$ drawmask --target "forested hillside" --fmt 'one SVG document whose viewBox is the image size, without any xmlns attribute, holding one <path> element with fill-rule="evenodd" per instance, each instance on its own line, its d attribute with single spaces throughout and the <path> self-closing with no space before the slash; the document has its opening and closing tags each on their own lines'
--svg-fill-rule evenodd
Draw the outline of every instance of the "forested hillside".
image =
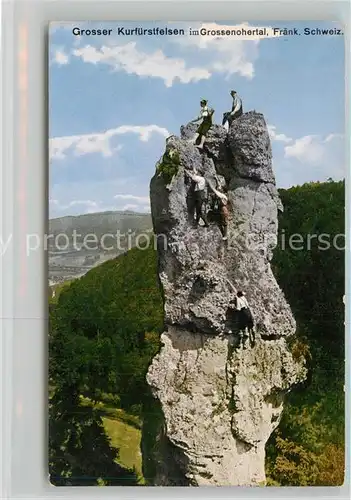
<svg viewBox="0 0 351 500">
<path fill-rule="evenodd" d="M 268 446 L 267 468 L 271 478 L 283 485 L 339 485 L 343 483 L 344 469 L 344 358 L 345 349 L 344 316 L 344 288 L 345 203 L 344 182 L 309 183 L 289 190 L 279 190 L 285 210 L 280 220 L 280 243 L 275 253 L 273 270 L 292 308 L 298 325 L 297 333 L 301 350 L 309 349 L 309 378 L 306 384 L 291 393 L 285 406 L 283 417 L 277 432 L 273 435 Z M 289 238 L 294 235 L 295 246 L 288 245 Z"/>
<path fill-rule="evenodd" d="M 96 268 L 80 279 L 73 282 L 50 300 L 50 356 L 49 369 L 51 393 L 50 410 L 50 471 L 52 483 L 57 485 L 126 484 L 137 484 L 139 479 L 133 471 L 117 466 L 118 450 L 114 448 L 105 432 L 103 417 L 108 416 L 111 406 L 127 410 L 131 421 L 140 415 L 143 399 L 146 389 L 145 376 L 149 362 L 158 350 L 158 340 L 163 322 L 162 300 L 156 279 L 156 255 L 154 249 L 144 251 L 135 249 Z M 138 425 L 138 418 L 133 421 Z M 101 402 L 105 405 L 95 404 Z"/>
<path fill-rule="evenodd" d="M 148 484 L 148 478 L 144 478 L 123 459 L 126 450 L 113 447 L 117 419 L 123 414 L 125 432 L 139 428 L 143 417 L 143 406 L 149 399 L 145 378 L 148 365 L 159 348 L 159 337 L 163 324 L 162 298 L 158 285 L 155 250 L 135 249 L 90 271 L 83 277 L 62 288 L 50 302 L 50 364 L 50 476 L 54 485 L 82 485 L 92 484 L 111 485 Z M 298 324 L 297 338 L 293 342 L 293 349 L 308 356 L 310 368 L 309 380 L 289 395 L 281 423 L 267 445 L 266 467 L 269 484 L 292 485 L 339 485 L 343 482 L 344 426 L 344 256 L 342 236 L 332 243 L 335 236 L 344 233 L 344 183 L 329 182 L 308 184 L 280 192 L 285 211 L 280 217 L 280 233 L 273 263 L 274 273 L 291 306 Z M 299 250 L 289 244 L 289 237 L 298 234 L 303 241 Z M 123 442 L 125 447 L 132 446 L 132 438 Z M 325 235 L 329 235 L 331 246 L 327 248 Z"/>
</svg>

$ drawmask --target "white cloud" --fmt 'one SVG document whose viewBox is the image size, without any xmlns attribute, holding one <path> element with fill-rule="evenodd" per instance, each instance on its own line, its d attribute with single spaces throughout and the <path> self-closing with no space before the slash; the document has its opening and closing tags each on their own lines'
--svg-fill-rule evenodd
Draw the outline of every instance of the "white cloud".
<svg viewBox="0 0 351 500">
<path fill-rule="evenodd" d="M 82 48 L 73 50 L 73 55 L 81 58 L 84 62 L 88 62 L 93 64 L 102 63 L 110 66 L 116 71 L 124 71 L 129 74 L 134 74 L 141 77 L 151 77 L 163 79 L 167 87 L 171 87 L 175 80 L 179 80 L 182 83 L 188 83 L 210 78 L 211 74 L 206 68 L 197 67 L 187 68 L 184 59 L 166 57 L 162 50 L 158 50 L 152 53 L 148 53 L 140 51 L 136 48 L 136 42 L 131 42 L 125 45 L 118 45 L 113 47 L 103 46 L 99 49 L 88 45 Z"/>
<path fill-rule="evenodd" d="M 75 207 L 82 207 L 79 209 L 80 213 L 86 213 L 95 212 L 99 211 L 99 205 L 97 202 L 90 200 L 73 200 L 68 203 L 64 204 L 60 203 L 57 199 L 49 199 L 49 203 L 55 210 L 60 212 L 69 210 Z"/>
<path fill-rule="evenodd" d="M 297 158 L 300 162 L 314 165 L 320 163 L 324 161 L 328 150 L 326 144 L 331 142 L 336 136 L 335 134 L 331 134 L 324 139 L 318 135 L 310 135 L 304 136 L 295 140 L 293 144 L 285 147 L 285 157 L 290 158 Z"/>
<path fill-rule="evenodd" d="M 282 133 L 277 133 L 276 127 L 272 125 L 267 125 L 271 140 L 275 142 L 280 142 L 284 144 L 284 154 L 281 159 L 279 149 L 272 162 L 273 167 L 276 175 L 278 185 L 285 188 L 307 182 L 325 181 L 330 177 L 336 180 L 344 179 L 345 175 L 345 164 L 344 135 L 339 133 L 331 133 L 325 136 L 315 134 L 303 136 L 296 139 L 289 137 Z"/>
<path fill-rule="evenodd" d="M 184 84 L 208 79 L 215 73 L 221 73 L 229 76 L 236 73 L 249 79 L 254 78 L 254 62 L 258 55 L 257 46 L 261 40 L 280 36 L 274 33 L 272 27 L 257 27 L 244 23 L 237 25 L 219 25 L 215 23 L 192 23 L 191 26 L 177 23 L 177 27 L 182 27 L 188 32 L 190 26 L 194 30 L 205 29 L 208 35 L 188 35 L 171 38 L 170 41 L 184 47 L 187 51 L 182 58 L 178 57 L 169 57 L 160 49 L 153 52 L 147 52 L 139 49 L 135 40 L 123 45 L 118 43 L 114 45 L 107 43 L 99 48 L 89 45 L 73 50 L 72 54 L 87 63 L 96 64 L 102 63 L 109 66 L 115 71 L 122 71 L 142 77 L 150 77 L 162 79 L 167 87 L 171 87 L 177 81 Z M 235 34 L 221 34 L 223 30 L 237 33 Z M 265 34 L 258 34 L 261 29 L 266 29 Z M 195 49 L 195 54 L 190 52 L 189 48 Z M 194 59 L 199 61 L 194 64 Z M 211 34 L 218 31 L 219 34 Z"/>
<path fill-rule="evenodd" d="M 137 196 L 129 194 L 118 194 L 114 196 L 115 199 L 124 200 L 132 200 L 137 202 L 141 204 L 144 203 L 149 203 L 149 197 L 147 196 Z"/>
<path fill-rule="evenodd" d="M 166 138 L 170 136 L 170 134 L 168 130 L 162 127 L 156 125 L 140 126 L 135 126 L 125 125 L 112 130 L 113 135 L 119 135 L 129 133 L 135 133 L 139 135 L 141 141 L 146 142 L 150 139 L 150 137 L 153 133 L 157 133 Z"/>
<path fill-rule="evenodd" d="M 71 207 L 78 205 L 89 206 L 87 207 L 92 207 L 96 208 L 98 205 L 98 203 L 94 201 L 90 200 L 72 200 L 66 207 L 66 208 Z"/>
<path fill-rule="evenodd" d="M 139 205 L 135 204 L 127 204 L 123 206 L 122 210 L 126 210 L 124 211 L 130 210 L 134 211 L 138 209 L 139 207 Z"/>
<path fill-rule="evenodd" d="M 127 201 L 132 202 L 123 205 L 122 210 L 132 210 L 142 212 L 150 212 L 150 201 L 149 196 L 140 196 L 129 194 L 118 194 L 114 196 L 115 200 Z M 118 207 L 118 201 L 117 202 Z"/>
<path fill-rule="evenodd" d="M 65 65 L 69 63 L 69 56 L 65 53 L 63 49 L 57 49 L 54 53 L 52 61 L 52 63 L 56 63 L 58 65 Z"/>
<path fill-rule="evenodd" d="M 271 140 L 274 141 L 280 142 L 289 143 L 293 141 L 293 139 L 289 137 L 284 134 L 278 134 L 276 131 L 276 127 L 273 125 L 267 125 L 268 130 Z"/>
<path fill-rule="evenodd" d="M 53 203 L 56 216 L 64 211 L 64 215 L 72 214 L 73 213 L 82 214 L 102 212 L 109 211 L 114 211 L 118 209 L 112 205 L 107 205 L 99 201 L 87 200 L 73 200 L 67 203 L 61 203 L 57 200 L 50 200 L 56 202 Z"/>
<path fill-rule="evenodd" d="M 311 166 L 323 168 L 324 165 L 330 167 L 334 164 L 335 168 L 340 172 L 343 168 L 343 162 L 342 158 L 343 148 L 343 143 L 340 144 L 345 135 L 338 133 L 332 133 L 324 137 L 316 134 L 312 135 L 308 135 L 295 139 L 289 137 L 282 133 L 277 133 L 275 125 L 268 125 L 267 128 L 272 141 L 281 142 L 288 144 L 284 148 L 284 157 L 290 159 L 295 159 L 305 166 Z"/>
<path fill-rule="evenodd" d="M 285 157 L 298 160 L 298 162 L 301 166 L 303 171 L 299 175 L 307 177 L 306 181 L 317 180 L 324 181 L 330 177 L 336 180 L 341 179 L 345 177 L 345 163 L 344 138 L 343 134 L 330 134 L 325 137 L 318 135 L 311 135 L 302 137 L 298 139 L 290 146 L 285 146 Z"/>
<path fill-rule="evenodd" d="M 325 142 L 329 142 L 335 139 L 343 139 L 343 134 L 337 134 L 333 133 L 335 134 L 330 134 L 326 137 Z"/>
<path fill-rule="evenodd" d="M 56 213 L 64 212 L 66 214 L 73 213 L 78 213 L 82 214 L 109 211 L 115 211 L 119 210 L 141 212 L 150 212 L 150 206 L 148 197 L 129 195 L 116 195 L 115 198 L 124 201 L 121 205 L 117 203 L 115 204 L 104 203 L 100 201 L 86 200 L 73 200 L 67 203 L 61 203 L 57 200 L 50 200 L 50 205 L 53 205 Z M 125 203 L 126 200 L 134 201 L 134 203 Z"/>
<path fill-rule="evenodd" d="M 279 37 L 279 34 L 274 34 L 272 27 L 260 27 L 249 25 L 249 23 L 244 23 L 237 25 L 221 25 L 214 23 L 197 23 L 191 27 L 194 30 L 206 30 L 207 35 L 190 36 L 179 38 L 176 41 L 185 46 L 198 48 L 203 52 L 206 50 L 207 61 L 206 66 L 211 73 L 222 73 L 228 76 L 238 73 L 240 75 L 249 79 L 252 79 L 254 75 L 254 63 L 258 56 L 258 46 L 261 40 L 266 39 Z M 223 31 L 232 33 L 222 35 Z M 260 30 L 265 30 L 264 34 L 260 34 Z"/>
<path fill-rule="evenodd" d="M 275 159 L 275 169 L 278 185 L 285 188 L 307 182 L 325 181 L 329 178 L 340 180 L 345 178 L 345 163 L 344 138 L 343 134 L 335 134 L 325 136 L 317 135 L 307 135 L 291 141 L 292 142 L 284 147 L 284 159 Z"/>
<path fill-rule="evenodd" d="M 50 217 L 60 217 L 64 215 L 70 215 L 86 213 L 112 211 L 117 210 L 118 201 L 114 199 L 115 193 L 126 193 L 131 192 L 144 195 L 145 191 L 145 183 L 141 181 L 140 176 L 135 176 L 131 170 L 125 170 L 123 167 L 122 170 L 117 169 L 114 178 L 91 179 L 87 177 L 71 181 L 51 183 L 50 188 L 50 199 L 56 202 L 49 205 Z M 86 205 L 80 205 L 71 202 L 73 201 L 84 201 L 91 202 Z M 130 200 L 123 200 L 121 205 L 128 203 L 137 203 Z"/>
<path fill-rule="evenodd" d="M 125 125 L 114 129 L 110 129 L 104 132 L 71 136 L 55 137 L 50 139 L 49 144 L 49 152 L 50 160 L 61 160 L 65 158 L 68 150 L 72 149 L 73 155 L 78 156 L 94 153 L 100 153 L 105 157 L 109 157 L 122 148 L 122 144 L 112 148 L 110 142 L 113 137 L 129 133 L 133 133 L 138 135 L 141 141 L 146 142 L 150 139 L 151 135 L 155 133 L 165 137 L 170 135 L 167 129 L 155 125 L 137 126 Z"/>
</svg>

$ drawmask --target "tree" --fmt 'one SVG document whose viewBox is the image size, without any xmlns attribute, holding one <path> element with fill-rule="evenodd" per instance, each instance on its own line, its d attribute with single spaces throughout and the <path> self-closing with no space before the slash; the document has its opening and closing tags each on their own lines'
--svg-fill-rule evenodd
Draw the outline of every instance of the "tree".
<svg viewBox="0 0 351 500">
<path fill-rule="evenodd" d="M 297 340 L 301 343 L 307 343 L 311 358 L 308 383 L 293 392 L 288 396 L 279 428 L 271 437 L 267 446 L 267 469 L 270 479 L 283 485 L 341 485 L 343 476 L 344 436 L 344 369 L 344 278 L 344 252 L 341 246 L 335 244 L 336 236 L 344 234 L 345 187 L 344 182 L 334 182 L 330 180 L 326 183 L 311 183 L 285 190 L 279 190 L 285 210 L 280 219 L 280 230 L 284 237 L 285 245 L 279 244 L 275 252 L 273 270 L 291 306 L 297 322 Z M 286 244 L 292 234 L 301 234 L 305 243 L 303 250 L 297 251 Z"/>
<path fill-rule="evenodd" d="M 146 373 L 149 363 L 159 348 L 159 332 L 163 324 L 163 311 L 161 295 L 157 283 L 155 251 L 151 248 L 146 251 L 134 250 L 91 271 L 80 279 L 73 282 L 61 292 L 57 300 L 51 302 L 49 340 L 50 355 L 49 370 L 50 385 L 53 393 L 50 402 L 50 479 L 56 485 L 97 484 L 136 484 L 136 475 L 132 472 L 124 469 L 116 463 L 119 451 L 112 447 L 103 427 L 101 416 L 94 408 L 80 404 L 80 394 L 97 402 L 103 392 L 118 396 L 123 407 L 132 410 L 142 403 L 142 397 L 146 390 Z"/>
</svg>

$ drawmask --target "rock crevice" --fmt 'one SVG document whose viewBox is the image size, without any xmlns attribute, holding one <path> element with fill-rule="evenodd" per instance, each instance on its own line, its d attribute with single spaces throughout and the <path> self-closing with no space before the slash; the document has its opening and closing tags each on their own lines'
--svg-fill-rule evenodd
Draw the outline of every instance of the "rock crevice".
<svg viewBox="0 0 351 500">
<path fill-rule="evenodd" d="M 181 127 L 181 136 L 168 138 L 167 145 L 177 151 L 180 161 L 178 171 L 169 183 L 157 170 L 151 182 L 150 189 L 153 224 L 158 244 L 158 271 L 164 299 L 165 330 L 161 337 L 162 348 L 148 369 L 147 381 L 160 410 L 159 428 L 153 433 L 154 447 L 143 445 L 143 460 L 146 465 L 154 464 L 152 482 L 156 485 L 257 485 L 265 482 L 264 462 L 266 441 L 279 423 L 285 394 L 306 377 L 305 360 L 295 361 L 288 348 L 287 341 L 295 333 L 296 325 L 290 308 L 272 273 L 270 262 L 277 242 L 278 210 L 282 210 L 273 172 L 270 140 L 263 114 L 250 111 L 234 121 L 228 132 L 221 126 L 211 128 L 204 150 L 200 151 L 187 140 L 194 134 L 193 125 Z M 210 181 L 226 186 L 230 204 L 230 216 L 227 242 L 223 241 L 217 224 L 195 227 L 188 211 L 192 185 L 183 171 L 195 168 Z M 239 289 L 245 290 L 255 321 L 256 343 L 244 346 L 230 316 L 232 299 Z M 143 440 L 149 431 L 144 425 Z"/>
</svg>

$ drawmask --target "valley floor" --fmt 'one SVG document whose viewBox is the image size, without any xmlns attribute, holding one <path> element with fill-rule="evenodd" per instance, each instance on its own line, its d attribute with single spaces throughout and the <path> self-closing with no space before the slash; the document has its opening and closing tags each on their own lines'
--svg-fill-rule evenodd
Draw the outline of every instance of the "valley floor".
<svg viewBox="0 0 351 500">
<path fill-rule="evenodd" d="M 141 433 L 141 422 L 138 417 L 129 414 L 118 408 L 112 406 L 103 402 L 100 402 L 93 405 L 95 409 L 101 412 L 106 433 L 111 441 L 111 445 L 119 450 L 119 455 L 117 462 L 128 469 L 134 469 L 138 477 L 140 485 L 144 484 L 144 479 L 142 475 L 142 458 L 140 449 Z M 91 405 L 91 402 L 86 398 L 82 398 L 82 404 Z"/>
</svg>

